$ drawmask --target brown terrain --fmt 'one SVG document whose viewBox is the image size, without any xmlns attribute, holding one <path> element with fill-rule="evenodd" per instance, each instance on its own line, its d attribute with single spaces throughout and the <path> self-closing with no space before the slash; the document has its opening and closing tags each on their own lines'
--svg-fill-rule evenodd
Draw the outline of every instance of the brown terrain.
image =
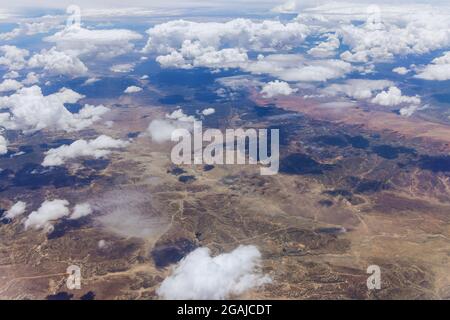
<svg viewBox="0 0 450 320">
<path fill-rule="evenodd" d="M 276 106 L 293 112 L 248 119 L 251 113 L 230 112 L 222 126 L 281 127 L 281 166 L 279 175 L 261 177 L 258 166 L 192 166 L 174 167 L 170 160 L 170 145 L 155 144 L 149 137 L 138 135 L 126 150 L 115 154 L 106 162 L 82 163 L 78 159 L 67 166 L 67 172 L 57 174 L 72 179 L 68 182 L 51 176 L 38 189 L 20 179 L 3 178 L 1 204 L 6 208 L 17 194 L 34 209 L 47 197 L 68 199 L 72 204 L 86 199 L 95 207 L 95 214 L 76 224 L 61 222 L 51 234 L 32 230 L 25 231 L 19 219 L 8 224 L 0 224 L 0 298 L 17 299 L 42 299 L 63 296 L 78 299 L 90 291 L 99 299 L 158 299 L 155 291 L 176 262 L 196 247 L 207 246 L 216 254 L 230 251 L 242 244 L 256 245 L 262 253 L 262 270 L 272 278 L 273 282 L 236 298 L 277 299 L 450 299 L 450 162 L 443 152 L 448 150 L 450 129 L 444 125 L 429 123 L 416 119 L 403 119 L 394 114 L 364 111 L 360 106 L 340 111 L 320 108 L 313 102 L 296 97 L 275 100 Z M 92 138 L 101 133 L 123 138 L 131 132 L 144 132 L 151 119 L 161 117 L 166 110 L 122 99 L 108 116 L 116 123 L 111 129 L 100 124 L 82 134 Z M 65 270 L 71 263 L 82 267 L 82 290 L 67 290 Z M 381 267 L 381 290 L 368 290 L 366 268 L 373 263 Z M 35 151 L 10 165 L 10 176 L 15 176 L 28 162 L 40 162 L 43 156 Z M 43 134 L 26 138 L 20 145 L 28 144 L 38 151 L 43 140 L 50 139 Z M 263 108 L 273 102 L 252 95 L 252 99 Z M 105 247 L 98 247 L 99 240 L 105 240 Z M 7 163 L 0 158 L 0 168 Z"/>
</svg>

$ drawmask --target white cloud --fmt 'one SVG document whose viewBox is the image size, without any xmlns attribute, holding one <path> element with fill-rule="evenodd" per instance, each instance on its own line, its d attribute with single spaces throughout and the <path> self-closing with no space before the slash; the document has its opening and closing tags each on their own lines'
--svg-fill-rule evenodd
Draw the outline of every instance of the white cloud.
<svg viewBox="0 0 450 320">
<path fill-rule="evenodd" d="M 226 22 L 194 22 L 182 20 L 176 20 L 165 23 L 159 24 L 147 30 L 149 38 L 143 52 L 155 52 L 161 54 L 169 54 L 175 50 L 181 49 L 186 39 L 200 48 L 212 47 L 216 50 L 227 48 L 240 48 L 245 50 L 266 51 L 273 51 L 283 49 L 289 50 L 294 46 L 298 46 L 306 37 L 309 33 L 308 27 L 300 23 L 294 22 L 284 24 L 278 21 L 271 21 L 267 20 L 259 22 L 254 22 L 247 19 L 236 19 Z"/>
<path fill-rule="evenodd" d="M 5 108 L 10 112 L 6 113 L 0 113 L 0 124 L 8 129 L 17 130 L 23 130 L 27 132 L 32 132 L 44 129 L 54 130 L 77 131 L 85 128 L 91 125 L 96 121 L 100 120 L 102 115 L 110 110 L 102 105 L 98 106 L 86 105 L 77 113 L 72 113 L 65 108 L 64 103 L 75 103 L 84 97 L 74 91 L 64 88 L 57 92 L 46 96 L 43 95 L 39 86 L 33 86 L 28 88 L 22 88 L 10 96 L 0 97 L 0 108 Z"/>
<path fill-rule="evenodd" d="M 203 109 L 201 113 L 203 114 L 201 115 L 207 116 L 211 115 L 215 113 L 215 109 L 210 107 L 210 108 Z"/>
<path fill-rule="evenodd" d="M 18 201 L 7 211 L 4 217 L 9 219 L 13 219 L 25 213 L 26 208 L 27 204 L 26 203 L 22 201 Z"/>
<path fill-rule="evenodd" d="M 1 134 L 0 136 L 0 155 L 6 154 L 8 152 L 7 147 L 8 146 L 8 142 Z"/>
<path fill-rule="evenodd" d="M 172 134 L 176 129 L 185 129 L 191 131 L 193 128 L 193 122 L 197 119 L 193 116 L 189 116 L 184 113 L 182 109 L 177 109 L 170 114 L 166 114 L 166 119 L 157 119 L 152 121 L 147 128 L 146 132 L 152 139 L 154 141 L 158 143 L 163 143 L 171 140 Z"/>
<path fill-rule="evenodd" d="M 282 95 L 289 95 L 299 90 L 297 89 L 292 89 L 287 82 L 284 82 L 277 80 L 270 82 L 263 86 L 261 93 L 265 98 L 271 98 L 275 96 Z"/>
<path fill-rule="evenodd" d="M 45 41 L 55 43 L 56 47 L 58 51 L 63 51 L 72 56 L 94 56 L 98 58 L 110 58 L 124 54 L 133 50 L 134 46 L 131 41 L 142 39 L 142 36 L 136 32 L 124 29 L 110 29 L 92 30 L 83 28 L 76 25 L 72 25 L 48 37 L 44 38 Z"/>
<path fill-rule="evenodd" d="M 198 248 L 186 256 L 175 268 L 170 276 L 163 281 L 161 285 L 157 290 L 157 294 L 164 299 L 196 299 L 200 300 L 211 299 L 225 299 L 230 297 L 237 296 L 251 289 L 258 287 L 271 281 L 269 277 L 264 275 L 259 271 L 261 255 L 258 249 L 254 246 L 240 246 L 231 252 L 211 257 L 209 248 Z"/>
<path fill-rule="evenodd" d="M 47 16 L 39 19 L 42 21 L 28 22 L 19 22 L 19 26 L 8 32 L 0 33 L 0 40 L 10 40 L 20 36 L 29 36 L 42 33 L 47 33 L 52 30 L 59 27 L 62 23 L 50 16 Z"/>
<path fill-rule="evenodd" d="M 5 73 L 3 77 L 3 79 L 15 79 L 19 77 L 20 76 L 18 72 L 16 71 L 11 71 L 6 73 Z"/>
<path fill-rule="evenodd" d="M 49 73 L 55 75 L 60 75 L 79 76 L 87 73 L 88 69 L 83 62 L 79 60 L 76 56 L 72 56 L 64 52 L 59 51 L 54 47 L 49 50 L 44 49 L 38 54 L 33 55 L 30 59 L 28 63 L 30 68 L 42 68 Z"/>
<path fill-rule="evenodd" d="M 96 82 L 100 81 L 100 79 L 95 77 L 91 77 L 91 78 L 86 79 L 83 84 L 84 86 L 92 84 Z"/>
<path fill-rule="evenodd" d="M 197 119 L 193 116 L 188 116 L 188 115 L 184 113 L 182 109 L 178 109 L 169 114 L 166 114 L 166 118 L 173 120 L 177 120 L 183 122 L 192 122 L 196 120 Z"/>
<path fill-rule="evenodd" d="M 332 84 L 321 91 L 327 95 L 334 96 L 339 94 L 343 94 L 351 98 L 360 100 L 372 98 L 374 91 L 379 91 L 394 85 L 394 83 L 390 81 L 386 80 L 377 80 L 355 79 L 351 79 L 341 84 Z"/>
<path fill-rule="evenodd" d="M 350 63 L 335 59 L 313 60 L 309 60 L 298 54 L 273 54 L 265 57 L 259 57 L 257 61 L 251 62 L 246 66 L 245 65 L 244 70 L 255 74 L 269 74 L 282 80 L 287 81 L 317 82 L 322 81 L 326 81 L 332 79 L 340 78 L 352 71 L 352 67 Z"/>
<path fill-rule="evenodd" d="M 134 70 L 134 65 L 132 64 L 118 64 L 111 66 L 110 69 L 112 72 L 119 73 L 125 73 L 130 72 Z"/>
<path fill-rule="evenodd" d="M 23 87 L 22 83 L 12 79 L 7 79 L 0 83 L 0 92 L 16 91 L 22 87 Z"/>
<path fill-rule="evenodd" d="M 93 211 L 89 203 L 83 203 L 75 205 L 75 206 L 72 213 L 69 218 L 73 220 L 81 218 L 89 215 L 92 214 Z"/>
<path fill-rule="evenodd" d="M 404 107 L 399 110 L 400 115 L 407 117 L 409 117 L 413 115 L 416 111 L 424 110 L 428 108 L 430 106 L 428 105 L 421 106 L 417 105 L 409 105 L 411 106 Z"/>
<path fill-rule="evenodd" d="M 393 72 L 398 74 L 401 75 L 405 75 L 409 73 L 410 71 L 410 70 L 404 67 L 397 67 L 392 70 Z"/>
<path fill-rule="evenodd" d="M 421 99 L 417 96 L 411 97 L 407 96 L 403 96 L 401 90 L 394 86 L 392 86 L 386 91 L 380 93 L 374 98 L 370 101 L 373 103 L 385 106 L 396 106 L 402 104 L 411 104 L 416 105 L 421 103 Z"/>
<path fill-rule="evenodd" d="M 87 157 L 102 158 L 107 156 L 115 149 L 125 148 L 129 142 L 118 139 L 114 139 L 105 135 L 101 135 L 95 139 L 87 141 L 82 139 L 76 141 L 69 145 L 63 145 L 57 148 L 48 150 L 41 166 L 59 166 L 64 164 L 68 160 L 80 157 Z"/>
<path fill-rule="evenodd" d="M 415 77 L 421 79 L 428 80 L 432 80 L 443 81 L 450 80 L 450 52 L 446 52 L 444 55 L 433 60 L 432 63 L 426 66 L 422 69 L 419 72 Z"/>
<path fill-rule="evenodd" d="M 147 129 L 147 131 L 150 136 L 155 142 L 160 143 L 166 142 L 171 140 L 172 132 L 176 130 L 178 128 L 173 122 L 165 120 L 164 120 L 157 119 L 152 121 L 149 125 Z"/>
<path fill-rule="evenodd" d="M 3 55 L 0 55 L 0 65 L 6 66 L 10 70 L 20 70 L 26 67 L 27 63 L 26 59 L 29 54 L 29 51 L 25 49 L 21 49 L 14 46 L 6 45 L 2 45 L 4 46 L 0 46 L 0 51 Z"/>
<path fill-rule="evenodd" d="M 69 215 L 69 211 L 68 207 L 69 203 L 67 200 L 55 199 L 57 200 L 47 200 L 43 202 L 37 211 L 33 211 L 25 220 L 24 223 L 25 229 L 32 228 L 36 230 L 43 229 L 49 232 L 53 229 L 52 222 L 61 218 Z"/>
<path fill-rule="evenodd" d="M 308 50 L 308 54 L 318 58 L 325 58 L 332 57 L 336 55 L 336 50 L 338 50 L 340 46 L 340 41 L 337 35 L 335 34 L 328 34 L 330 35 L 326 35 L 327 39 L 326 41 L 320 43 L 316 46 L 315 47 Z"/>
<path fill-rule="evenodd" d="M 141 87 L 135 86 L 131 86 L 127 87 L 124 91 L 124 93 L 135 93 L 139 92 L 143 90 Z"/>
<path fill-rule="evenodd" d="M 29 72 L 26 76 L 26 78 L 21 82 L 25 85 L 31 85 L 35 84 L 39 82 L 39 76 L 34 72 Z"/>
</svg>

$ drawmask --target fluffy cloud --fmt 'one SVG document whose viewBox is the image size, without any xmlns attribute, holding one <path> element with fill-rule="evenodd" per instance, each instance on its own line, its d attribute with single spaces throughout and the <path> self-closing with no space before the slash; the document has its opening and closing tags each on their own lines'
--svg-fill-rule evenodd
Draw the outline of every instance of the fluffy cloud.
<svg viewBox="0 0 450 320">
<path fill-rule="evenodd" d="M 434 80 L 441 81 L 450 80 L 450 52 L 444 53 L 444 55 L 433 60 L 432 63 L 426 66 L 421 70 L 419 72 L 415 77 L 420 79 L 429 80 Z"/>
<path fill-rule="evenodd" d="M 75 205 L 75 206 L 72 213 L 69 218 L 70 219 L 75 220 L 89 215 L 92 214 L 93 211 L 89 203 L 83 203 Z"/>
<path fill-rule="evenodd" d="M 397 67 L 392 70 L 393 72 L 398 74 L 401 75 L 405 75 L 409 73 L 410 71 L 410 70 L 404 67 Z"/>
<path fill-rule="evenodd" d="M 264 57 L 260 56 L 257 61 L 249 63 L 248 65 L 244 67 L 244 70 L 255 74 L 269 74 L 282 80 L 287 81 L 317 82 L 322 81 L 326 81 L 332 79 L 340 78 L 352 71 L 352 65 L 341 60 L 334 59 L 314 60 L 309 60 L 298 54 L 274 54 Z"/>
<path fill-rule="evenodd" d="M 61 218 L 69 215 L 69 202 L 66 200 L 57 199 L 55 200 L 47 200 L 42 203 L 38 210 L 34 211 L 28 216 L 24 222 L 25 230 L 32 228 L 36 230 L 43 229 L 47 231 L 52 231 L 53 227 L 51 223 L 52 222 Z"/>
<path fill-rule="evenodd" d="M 327 35 L 324 35 L 327 37 L 326 41 L 320 43 L 315 47 L 308 50 L 308 54 L 318 58 L 325 58 L 332 57 L 336 55 L 336 51 L 339 49 L 340 45 L 340 41 L 337 35 L 335 34 L 331 34 Z"/>
<path fill-rule="evenodd" d="M 416 111 L 423 110 L 429 107 L 428 106 L 428 105 L 421 106 L 417 105 L 409 105 L 411 106 L 404 107 L 399 110 L 400 115 L 407 117 L 409 117 L 413 115 Z"/>
<path fill-rule="evenodd" d="M 139 92 L 143 90 L 141 87 L 135 86 L 131 86 L 127 87 L 124 91 L 124 93 L 135 93 Z"/>
<path fill-rule="evenodd" d="M 153 120 L 149 125 L 147 129 L 147 131 L 150 136 L 155 142 L 160 143 L 166 142 L 171 140 L 171 136 L 173 131 L 175 131 L 178 127 L 172 122 L 166 120 L 162 120 L 158 119 L 157 120 Z"/>
<path fill-rule="evenodd" d="M 15 80 L 9 79 L 7 79 L 0 83 L 0 92 L 2 92 L 15 91 L 19 89 L 23 86 L 22 83 L 19 82 Z"/>
<path fill-rule="evenodd" d="M 98 106 L 86 105 L 77 113 L 72 113 L 65 108 L 64 103 L 77 103 L 83 96 L 69 89 L 64 88 L 57 92 L 46 96 L 43 95 L 41 89 L 37 86 L 33 86 L 28 88 L 22 88 L 12 95 L 4 97 L 0 97 L 0 108 L 6 108 L 10 113 L 0 113 L 0 124 L 8 129 L 17 130 L 19 129 L 28 132 L 34 132 L 42 129 L 72 131 L 84 129 L 100 119 L 102 115 L 110 110 L 103 106 Z"/>
<path fill-rule="evenodd" d="M 213 46 L 202 47 L 199 41 L 193 42 L 190 40 L 185 40 L 182 45 L 180 51 L 172 51 L 171 54 L 158 56 L 155 60 L 164 68 L 170 67 L 184 69 L 190 69 L 194 67 L 203 67 L 216 69 L 225 68 L 237 68 L 249 60 L 247 54 L 244 50 L 236 48 L 228 48 L 217 50 Z"/>
<path fill-rule="evenodd" d="M 161 143 L 166 142 L 171 140 L 172 134 L 176 129 L 185 129 L 191 131 L 193 128 L 193 122 L 197 119 L 193 116 L 189 116 L 184 113 L 182 109 L 177 109 L 170 114 L 166 114 L 166 119 L 157 119 L 152 121 L 149 125 L 147 129 L 147 134 L 151 137 L 154 142 Z"/>
<path fill-rule="evenodd" d="M 374 98 L 370 101 L 373 103 L 385 106 L 396 106 L 402 104 L 409 104 L 416 105 L 421 103 L 421 99 L 415 95 L 415 97 L 403 96 L 401 90 L 394 86 L 392 86 L 386 91 L 380 93 Z"/>
<path fill-rule="evenodd" d="M 125 73 L 130 72 L 134 70 L 134 65 L 132 64 L 118 64 L 110 67 L 110 69 L 112 72 L 119 73 Z"/>
<path fill-rule="evenodd" d="M 377 80 L 355 79 L 351 79 L 341 84 L 333 84 L 322 90 L 322 93 L 333 96 L 340 94 L 344 94 L 348 97 L 359 100 L 368 99 L 372 97 L 374 92 L 382 90 L 391 86 L 393 86 L 393 82 L 386 80 Z"/>
<path fill-rule="evenodd" d="M 147 30 L 149 38 L 143 52 L 155 52 L 161 54 L 168 54 L 181 49 L 186 40 L 196 44 L 201 48 L 213 47 L 216 50 L 227 48 L 241 48 L 245 50 L 263 51 L 288 50 L 302 43 L 309 33 L 309 28 L 301 23 L 293 22 L 284 24 L 278 21 L 267 21 L 256 22 L 246 19 L 236 19 L 223 23 L 215 22 L 194 22 L 182 20 L 177 20 L 159 24 Z"/>
<path fill-rule="evenodd" d="M 72 56 L 64 52 L 59 51 L 54 47 L 49 50 L 44 49 L 38 54 L 33 55 L 30 59 L 28 63 L 30 68 L 42 68 L 51 74 L 60 75 L 64 75 L 77 76 L 85 74 L 88 70 L 84 63 L 79 60 L 76 56 Z"/>
<path fill-rule="evenodd" d="M 265 51 L 270 52 L 282 50 L 289 50 L 300 45 L 309 33 L 309 28 L 301 23 L 293 22 L 284 24 L 278 21 L 268 21 L 254 22 L 247 19 L 236 19 L 222 23 L 212 22 L 195 22 L 180 20 L 172 21 L 157 25 L 147 31 L 149 38 L 143 52 L 160 54 L 156 60 L 164 67 L 187 69 L 198 67 L 204 67 L 213 69 L 232 68 L 240 68 L 248 62 L 247 51 Z"/>
<path fill-rule="evenodd" d="M 0 46 L 0 51 L 3 55 L 0 55 L 0 65 L 4 65 L 6 67 L 10 70 L 20 70 L 27 66 L 27 62 L 26 58 L 30 55 L 28 50 L 18 48 L 14 46 L 6 45 L 2 45 L 4 46 Z"/>
<path fill-rule="evenodd" d="M 258 249 L 254 246 L 240 246 L 231 252 L 212 257 L 208 248 L 198 248 L 185 257 L 176 267 L 170 276 L 163 281 L 161 285 L 157 290 L 158 295 L 164 299 L 197 299 L 201 300 L 210 299 L 225 299 L 230 297 L 239 295 L 249 290 L 270 282 L 270 277 L 262 275 L 259 270 L 261 255 Z"/>
<path fill-rule="evenodd" d="M 29 36 L 42 33 L 47 33 L 52 30 L 60 26 L 60 21 L 55 20 L 52 16 L 48 16 L 40 19 L 43 21 L 27 22 L 20 22 L 18 26 L 9 32 L 0 33 L 0 40 L 10 40 L 20 36 L 25 36 L 23 35 Z"/>
<path fill-rule="evenodd" d="M 390 7 L 382 6 L 382 11 L 366 12 L 363 16 L 367 23 L 356 25 L 350 24 L 346 24 L 336 30 L 342 39 L 342 43 L 350 47 L 350 50 L 342 55 L 343 59 L 353 62 L 382 61 L 389 60 L 398 55 L 424 54 L 439 49 L 447 47 L 450 43 L 450 22 L 446 13 L 441 12 L 431 7 L 420 7 L 408 6 L 410 7 L 394 6 Z M 352 10 L 352 7 L 346 7 L 347 11 Z M 341 10 L 345 10 L 345 6 L 341 6 Z M 352 13 L 348 14 L 351 18 Z M 363 9 L 367 10 L 367 6 Z M 401 12 L 404 14 L 397 14 Z"/>
<path fill-rule="evenodd" d="M 133 31 L 122 29 L 112 29 L 92 30 L 83 28 L 76 25 L 73 25 L 58 32 L 51 36 L 44 38 L 45 41 L 54 43 L 58 51 L 62 51 L 72 56 L 94 56 L 100 58 L 110 58 L 127 53 L 133 50 L 134 46 L 131 42 L 142 38 L 141 35 Z"/>
<path fill-rule="evenodd" d="M 25 213 L 26 208 L 27 204 L 26 203 L 22 201 L 18 201 L 7 211 L 4 217 L 9 219 L 13 219 Z"/>
<path fill-rule="evenodd" d="M 276 80 L 270 82 L 263 86 L 261 93 L 265 98 L 271 98 L 275 96 L 282 95 L 289 95 L 297 91 L 299 89 L 292 89 L 289 85 L 288 83 Z"/>
<path fill-rule="evenodd" d="M 13 70 L 14 71 L 10 71 L 4 74 L 3 79 L 15 79 L 19 77 L 20 76 L 18 72 Z"/>
<path fill-rule="evenodd" d="M 29 72 L 26 76 L 26 78 L 21 82 L 25 85 L 31 85 L 35 84 L 39 82 L 39 76 L 34 72 Z"/>
<path fill-rule="evenodd" d="M 8 142 L 1 134 L 0 137 L 0 155 L 6 154 L 8 152 L 7 148 Z"/>
<path fill-rule="evenodd" d="M 56 166 L 63 165 L 68 160 L 80 157 L 89 157 L 100 158 L 108 156 L 114 149 L 125 148 L 128 144 L 128 142 L 121 140 L 112 138 L 108 136 L 102 135 L 95 139 L 87 141 L 82 139 L 76 141 L 69 145 L 63 145 L 57 148 L 48 150 L 41 166 Z"/>
<path fill-rule="evenodd" d="M 207 108 L 201 111 L 202 115 L 207 116 L 211 115 L 215 113 L 215 109 L 213 108 Z"/>
</svg>

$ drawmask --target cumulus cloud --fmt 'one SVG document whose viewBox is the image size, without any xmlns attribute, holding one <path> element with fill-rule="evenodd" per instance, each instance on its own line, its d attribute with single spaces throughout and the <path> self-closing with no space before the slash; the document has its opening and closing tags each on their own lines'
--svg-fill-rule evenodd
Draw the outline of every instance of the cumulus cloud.
<svg viewBox="0 0 450 320">
<path fill-rule="evenodd" d="M 31 85 L 35 84 L 39 82 L 39 76 L 34 72 L 29 72 L 26 76 L 26 78 L 21 82 L 25 85 Z"/>
<path fill-rule="evenodd" d="M 202 115 L 207 116 L 211 115 L 215 113 L 215 109 L 210 107 L 210 108 L 203 109 L 202 112 L 201 110 Z"/>
<path fill-rule="evenodd" d="M 244 70 L 255 74 L 269 74 L 280 79 L 285 81 L 320 82 L 343 77 L 348 73 L 352 71 L 352 65 L 341 60 L 333 59 L 309 60 L 298 54 L 273 54 L 264 57 L 260 56 L 257 61 L 250 63 L 244 67 Z"/>
<path fill-rule="evenodd" d="M 56 28 L 61 27 L 61 22 L 51 16 L 45 16 L 41 18 L 37 18 L 41 21 L 25 22 L 19 22 L 17 27 L 10 31 L 4 33 L 0 33 L 0 40 L 10 40 L 20 36 L 31 36 L 36 34 L 47 33 Z"/>
<path fill-rule="evenodd" d="M 88 70 L 84 63 L 75 56 L 72 56 L 64 52 L 59 51 L 54 47 L 49 50 L 44 49 L 38 54 L 33 55 L 30 59 L 28 63 L 30 68 L 42 68 L 50 74 L 59 75 L 79 76 L 85 74 Z"/>
<path fill-rule="evenodd" d="M 265 98 L 271 98 L 275 96 L 282 95 L 289 95 L 299 90 L 297 89 L 292 89 L 287 82 L 279 81 L 280 80 L 276 80 L 270 82 L 263 86 L 261 93 Z"/>
<path fill-rule="evenodd" d="M 193 42 L 190 40 L 185 40 L 182 45 L 180 51 L 172 51 L 170 54 L 157 56 L 156 60 L 162 67 L 166 68 L 173 67 L 171 68 L 189 69 L 196 67 L 203 67 L 217 69 L 237 68 L 249 60 L 246 52 L 239 48 L 227 48 L 218 50 L 211 46 L 206 47 L 202 47 L 199 41 Z"/>
<path fill-rule="evenodd" d="M 6 154 L 8 152 L 7 148 L 8 144 L 8 142 L 1 134 L 0 136 L 0 155 Z"/>
<path fill-rule="evenodd" d="M 13 70 L 8 72 L 3 75 L 3 79 L 15 79 L 19 77 L 20 76 L 18 72 Z"/>
<path fill-rule="evenodd" d="M 139 92 L 143 90 L 141 87 L 135 86 L 131 86 L 127 87 L 124 91 L 124 93 L 135 93 Z"/>
<path fill-rule="evenodd" d="M 57 92 L 46 96 L 43 95 L 39 86 L 33 86 L 28 88 L 22 88 L 10 96 L 0 97 L 0 108 L 5 108 L 9 112 L 0 113 L 0 124 L 8 129 L 17 130 L 23 130 L 27 132 L 32 132 L 44 129 L 54 130 L 77 131 L 85 128 L 91 125 L 96 121 L 100 120 L 102 115 L 110 109 L 103 106 L 98 106 L 86 105 L 77 113 L 72 113 L 65 108 L 64 104 L 69 103 L 75 103 L 85 97 L 72 90 L 64 88 Z"/>
<path fill-rule="evenodd" d="M 125 73 L 130 72 L 134 70 L 134 65 L 132 64 L 118 64 L 111 66 L 110 69 L 112 72 L 119 73 Z"/>
<path fill-rule="evenodd" d="M 134 46 L 132 41 L 138 40 L 142 38 L 142 36 L 136 32 L 124 29 L 110 29 L 92 30 L 83 28 L 75 24 L 43 39 L 44 40 L 55 44 L 57 50 L 65 52 L 72 56 L 93 56 L 99 58 L 110 58 L 124 54 L 133 50 Z"/>
<path fill-rule="evenodd" d="M 270 278 L 259 271 L 261 255 L 258 249 L 254 246 L 240 246 L 229 253 L 225 253 L 212 257 L 209 248 L 198 248 L 186 256 L 175 268 L 170 276 L 163 281 L 161 285 L 157 290 L 158 295 L 164 299 L 197 299 L 201 300 L 210 299 L 224 299 L 242 294 L 248 290 L 255 288 L 270 282 Z"/>
<path fill-rule="evenodd" d="M 391 60 L 396 56 L 415 55 L 423 54 L 446 47 L 450 44 L 450 24 L 447 13 L 441 12 L 437 8 L 427 7 L 417 7 L 410 5 L 408 6 L 391 6 L 373 7 L 382 11 L 367 12 L 367 6 L 358 8 L 363 14 L 362 19 L 366 20 L 366 23 L 356 25 L 351 23 L 345 24 L 338 28 L 337 32 L 342 39 L 342 43 L 350 47 L 350 51 L 343 53 L 342 58 L 348 61 L 355 62 L 382 61 Z M 347 12 L 349 19 L 355 14 L 351 12 L 355 7 L 340 5 L 341 13 Z M 336 17 L 344 15 L 334 11 Z"/>
<path fill-rule="evenodd" d="M 4 217 L 9 219 L 13 219 L 25 213 L 25 212 L 27 205 L 26 203 L 22 201 L 18 201 L 7 211 Z"/>
<path fill-rule="evenodd" d="M 356 79 L 351 79 L 339 84 L 333 84 L 329 86 L 322 90 L 322 93 L 332 96 L 343 94 L 351 98 L 360 100 L 372 98 L 374 92 L 379 91 L 394 85 L 394 83 L 390 81 L 386 80 L 378 80 Z"/>
<path fill-rule="evenodd" d="M 401 75 L 405 75 L 409 73 L 410 71 L 410 70 L 404 67 L 397 67 L 392 70 L 393 72 L 398 74 Z"/>
<path fill-rule="evenodd" d="M 419 72 L 415 77 L 420 79 L 427 80 L 432 80 L 443 81 L 450 80 L 450 52 L 447 52 L 442 56 L 434 59 L 431 64 L 427 65 L 421 70 Z"/>
<path fill-rule="evenodd" d="M 404 107 L 399 110 L 400 115 L 407 117 L 409 117 L 413 115 L 416 111 L 423 110 L 429 107 L 428 106 L 428 105 L 421 106 L 417 105 L 409 105 L 411 106 Z"/>
<path fill-rule="evenodd" d="M 64 164 L 68 160 L 80 157 L 93 157 L 97 159 L 108 156 L 113 150 L 123 148 L 127 146 L 129 142 L 118 139 L 114 139 L 105 135 L 101 135 L 95 139 L 87 141 L 82 139 L 76 141 L 69 145 L 63 145 L 57 148 L 48 150 L 41 166 L 59 166 Z"/>
<path fill-rule="evenodd" d="M 316 46 L 308 50 L 308 54 L 318 58 L 325 58 L 332 57 L 336 55 L 336 51 L 339 49 L 340 45 L 340 41 L 337 35 L 335 34 L 327 34 L 329 35 L 324 35 L 328 38 L 326 40 L 320 43 Z"/>
<path fill-rule="evenodd" d="M 27 62 L 26 58 L 29 56 L 29 51 L 25 49 L 21 49 L 14 46 L 8 45 L 0 46 L 0 65 L 4 65 L 9 70 L 20 70 L 27 66 Z"/>
<path fill-rule="evenodd" d="M 247 51 L 270 52 L 282 50 L 290 50 L 302 43 L 309 33 L 309 27 L 296 22 L 284 23 L 268 20 L 256 22 L 246 19 L 235 19 L 227 22 L 194 22 L 182 20 L 177 20 L 157 25 L 147 30 L 149 37 L 148 41 L 143 50 L 144 52 L 161 54 L 155 59 L 164 67 L 187 69 L 198 67 L 204 67 L 214 69 L 240 68 L 249 61 Z"/>
<path fill-rule="evenodd" d="M 90 215 L 93 211 L 92 208 L 89 203 L 83 203 L 75 205 L 75 206 L 71 215 L 70 215 L 69 219 L 74 220 Z"/>
<path fill-rule="evenodd" d="M 193 122 L 197 119 L 193 116 L 189 116 L 184 113 L 182 109 L 177 109 L 170 114 L 166 114 L 166 119 L 157 119 L 152 121 L 149 125 L 146 132 L 152 139 L 154 141 L 158 143 L 163 143 L 171 140 L 172 134 L 176 129 L 185 129 L 189 131 L 193 130 Z"/>
<path fill-rule="evenodd" d="M 32 228 L 36 230 L 43 229 L 46 231 L 50 231 L 53 229 L 52 222 L 61 218 L 69 215 L 69 202 L 66 200 L 57 199 L 55 200 L 47 200 L 42 203 L 38 210 L 32 212 L 24 221 L 24 225 L 26 230 Z"/>
<path fill-rule="evenodd" d="M 152 121 L 149 125 L 147 129 L 147 131 L 150 136 L 155 142 L 160 143 L 166 142 L 171 140 L 171 136 L 173 131 L 175 131 L 178 127 L 172 122 L 165 120 L 157 119 Z"/>
<path fill-rule="evenodd" d="M 0 83 L 0 92 L 16 91 L 16 90 L 20 89 L 23 85 L 23 84 L 15 80 L 11 79 L 7 79 Z"/>
<path fill-rule="evenodd" d="M 236 19 L 226 22 L 194 22 L 182 20 L 176 20 L 165 23 L 159 24 L 147 30 L 149 37 L 146 45 L 143 50 L 145 52 L 153 52 L 161 54 L 168 54 L 181 49 L 187 39 L 191 45 L 193 44 L 198 48 L 206 48 L 210 47 L 216 50 L 228 48 L 240 48 L 245 50 L 262 51 L 273 51 L 283 49 L 288 50 L 304 41 L 309 32 L 309 28 L 305 25 L 296 22 L 292 22 L 284 24 L 278 21 L 271 21 L 267 20 L 259 22 L 254 22 L 248 19 Z"/>
<path fill-rule="evenodd" d="M 372 103 L 378 104 L 384 106 L 396 106 L 402 104 L 411 104 L 416 105 L 421 103 L 421 99 L 416 96 L 412 97 L 408 96 L 403 96 L 401 90 L 395 86 L 391 86 L 388 90 L 380 93 L 371 100 Z"/>
</svg>

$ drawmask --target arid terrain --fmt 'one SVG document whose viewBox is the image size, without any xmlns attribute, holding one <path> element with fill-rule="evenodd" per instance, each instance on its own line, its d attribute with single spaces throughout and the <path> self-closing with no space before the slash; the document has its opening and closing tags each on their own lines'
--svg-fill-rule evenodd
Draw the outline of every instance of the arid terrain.
<svg viewBox="0 0 450 320">
<path fill-rule="evenodd" d="M 48 194 L 74 201 L 86 198 L 96 210 L 93 215 L 75 221 L 61 220 L 50 234 L 32 230 L 24 231 L 20 220 L 0 223 L 0 298 L 15 299 L 71 298 L 76 299 L 157 299 L 156 289 L 170 272 L 173 265 L 197 247 L 206 246 L 215 254 L 232 250 L 240 244 L 253 244 L 262 252 L 262 271 L 271 277 L 272 283 L 233 298 L 280 299 L 417 299 L 450 299 L 450 157 L 446 155 L 449 136 L 447 127 L 418 120 L 405 120 L 393 114 L 380 120 L 377 113 L 356 108 L 345 116 L 336 115 L 291 97 L 274 101 L 252 95 L 245 107 L 229 109 L 221 124 L 222 128 L 239 126 L 280 128 L 281 150 L 280 174 L 272 176 L 261 176 L 257 165 L 174 166 L 170 159 L 171 144 L 157 144 L 144 134 L 150 120 L 162 115 L 169 109 L 126 98 L 115 101 L 107 120 L 115 120 L 112 128 L 99 124 L 82 133 L 84 137 L 106 134 L 118 138 L 133 138 L 128 148 L 106 160 L 77 161 L 63 168 L 41 173 L 45 178 L 33 179 L 33 170 L 42 170 L 38 165 L 49 146 L 41 143 L 47 139 L 44 132 L 30 136 L 19 143 L 34 151 L 13 162 L 0 159 L 2 169 L 0 185 L 3 199 L 20 192 L 32 206 L 38 206 Z M 66 268 L 71 264 L 81 266 L 82 290 L 66 289 Z M 371 265 L 381 266 L 382 290 L 368 290 L 366 269 Z M 52 135 L 55 146 L 62 142 Z M 1 199 L 2 208 L 11 205 Z"/>
</svg>

